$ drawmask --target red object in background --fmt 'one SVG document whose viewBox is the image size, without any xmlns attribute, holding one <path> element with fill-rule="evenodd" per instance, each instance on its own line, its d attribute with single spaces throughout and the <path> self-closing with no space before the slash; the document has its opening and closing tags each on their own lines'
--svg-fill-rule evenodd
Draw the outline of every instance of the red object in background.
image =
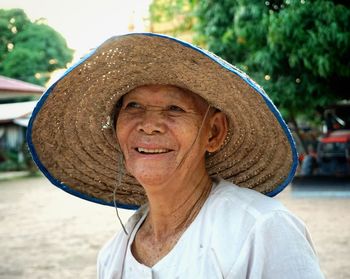
<svg viewBox="0 0 350 279">
<path fill-rule="evenodd" d="M 350 131 L 336 131 L 334 132 L 333 132 L 327 137 L 321 139 L 320 141 L 323 143 L 343 143 L 350 142 Z"/>
</svg>

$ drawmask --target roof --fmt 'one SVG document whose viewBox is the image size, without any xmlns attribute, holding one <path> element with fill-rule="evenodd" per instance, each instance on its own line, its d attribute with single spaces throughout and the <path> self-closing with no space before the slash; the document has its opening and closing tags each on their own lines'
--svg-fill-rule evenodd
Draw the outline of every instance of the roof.
<svg viewBox="0 0 350 279">
<path fill-rule="evenodd" d="M 8 93 L 9 92 L 14 92 L 33 93 L 42 93 L 46 90 L 45 89 L 44 87 L 33 84 L 19 80 L 3 76 L 0 75 L 0 93 L 4 92 Z"/>
<path fill-rule="evenodd" d="M 15 119 L 19 119 L 17 120 L 28 118 L 31 114 L 37 102 L 38 101 L 31 101 L 27 102 L 22 102 L 6 104 L 0 104 L 0 123 L 14 122 L 16 123 Z"/>
</svg>

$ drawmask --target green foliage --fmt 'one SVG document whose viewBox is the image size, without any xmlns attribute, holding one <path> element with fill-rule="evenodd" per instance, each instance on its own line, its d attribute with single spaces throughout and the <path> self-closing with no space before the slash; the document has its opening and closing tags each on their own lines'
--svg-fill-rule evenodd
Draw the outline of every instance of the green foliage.
<svg viewBox="0 0 350 279">
<path fill-rule="evenodd" d="M 344 6 L 336 5 L 329 1 L 319 1 L 301 3 L 296 1 L 291 1 L 287 8 L 283 9 L 278 13 L 271 14 L 268 36 L 268 46 L 265 51 L 275 58 L 277 53 L 283 53 L 276 60 L 277 64 L 271 69 L 267 69 L 275 81 L 269 86 L 274 97 L 284 106 L 288 106 L 295 111 L 308 107 L 312 109 L 317 105 L 324 106 L 343 98 L 350 97 L 345 90 L 349 88 L 346 81 L 350 76 L 350 10 Z M 277 94 L 279 79 L 289 77 L 288 88 L 291 92 L 286 98 L 277 98 Z"/>
<path fill-rule="evenodd" d="M 270 1 L 240 0 L 224 0 L 218 1 L 204 0 L 199 2 L 197 9 L 199 24 L 197 31 L 205 37 L 208 47 L 214 52 L 247 72 L 263 86 L 275 103 L 292 117 L 310 112 L 312 115 L 317 107 L 323 107 L 345 98 L 350 99 L 348 82 L 350 75 L 350 11 L 348 7 L 326 0 L 317 0 L 313 1 L 303 0 Z"/>
<path fill-rule="evenodd" d="M 0 172 L 3 171 L 16 171 L 23 170 L 26 168 L 25 167 L 24 163 L 20 162 L 19 163 L 18 155 L 18 151 L 14 150 L 5 150 L 7 151 L 3 151 L 0 153 L 0 157 L 4 160 L 0 163 Z"/>
<path fill-rule="evenodd" d="M 0 10 L 0 74 L 44 86 L 50 77 L 50 73 L 58 69 L 66 67 L 66 64 L 72 60 L 73 56 L 73 50 L 69 49 L 64 38 L 56 31 L 41 20 L 31 22 L 26 15 L 23 10 L 18 9 L 4 10 Z"/>
<path fill-rule="evenodd" d="M 9 171 L 28 171 L 32 174 L 37 173 L 38 169 L 33 161 L 28 148 L 27 143 L 24 142 L 20 149 L 17 148 L 13 149 L 9 149 L 1 150 L 0 153 L 0 172 Z"/>
<path fill-rule="evenodd" d="M 309 114 L 314 115 L 316 110 L 343 99 L 350 99 L 350 89 L 348 81 L 350 77 L 350 11 L 348 2 L 344 0 L 269 0 L 265 1 L 255 0 L 203 0 L 199 1 L 155 0 L 155 2 L 162 2 L 163 6 L 158 6 L 158 13 L 166 15 L 164 20 L 168 20 L 187 9 L 181 9 L 181 3 L 190 2 L 189 9 L 185 14 L 197 24 L 191 27 L 194 34 L 195 42 L 208 48 L 216 54 L 240 68 L 262 85 L 274 102 L 285 115 L 293 118 L 299 115 Z"/>
<path fill-rule="evenodd" d="M 194 9 L 197 4 L 198 0 L 154 0 L 150 6 L 150 14 L 152 23 L 165 23 L 171 25 L 169 32 L 170 30 L 171 35 L 177 36 L 179 34 L 193 28 L 195 20 Z"/>
</svg>

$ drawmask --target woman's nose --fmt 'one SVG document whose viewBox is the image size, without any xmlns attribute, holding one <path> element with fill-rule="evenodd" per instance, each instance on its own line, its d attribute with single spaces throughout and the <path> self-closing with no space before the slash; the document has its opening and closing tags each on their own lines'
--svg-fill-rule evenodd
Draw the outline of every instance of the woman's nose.
<svg viewBox="0 0 350 279">
<path fill-rule="evenodd" d="M 153 110 L 146 110 L 143 114 L 137 127 L 138 131 L 143 132 L 150 135 L 161 133 L 164 133 L 166 129 L 166 124 L 164 118 L 164 117 L 161 111 Z"/>
</svg>

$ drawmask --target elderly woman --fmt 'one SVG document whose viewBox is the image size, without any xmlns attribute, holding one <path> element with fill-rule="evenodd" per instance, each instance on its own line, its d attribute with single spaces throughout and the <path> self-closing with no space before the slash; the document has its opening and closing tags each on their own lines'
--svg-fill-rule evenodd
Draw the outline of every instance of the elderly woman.
<svg viewBox="0 0 350 279">
<path fill-rule="evenodd" d="M 66 72 L 63 77 L 50 87 L 40 100 L 32 115 L 28 130 L 28 143 L 34 159 L 40 169 L 53 184 L 74 195 L 91 201 L 122 208 L 138 209 L 119 233 L 108 242 L 100 252 L 98 260 L 98 278 L 105 278 L 282 278 L 323 278 L 309 235 L 302 222 L 278 202 L 270 197 L 280 192 L 292 180 L 297 164 L 297 155 L 292 137 L 279 113 L 262 89 L 246 75 L 231 65 L 210 53 L 185 42 L 166 36 L 146 33 L 125 35 L 111 38 Z"/>
</svg>

